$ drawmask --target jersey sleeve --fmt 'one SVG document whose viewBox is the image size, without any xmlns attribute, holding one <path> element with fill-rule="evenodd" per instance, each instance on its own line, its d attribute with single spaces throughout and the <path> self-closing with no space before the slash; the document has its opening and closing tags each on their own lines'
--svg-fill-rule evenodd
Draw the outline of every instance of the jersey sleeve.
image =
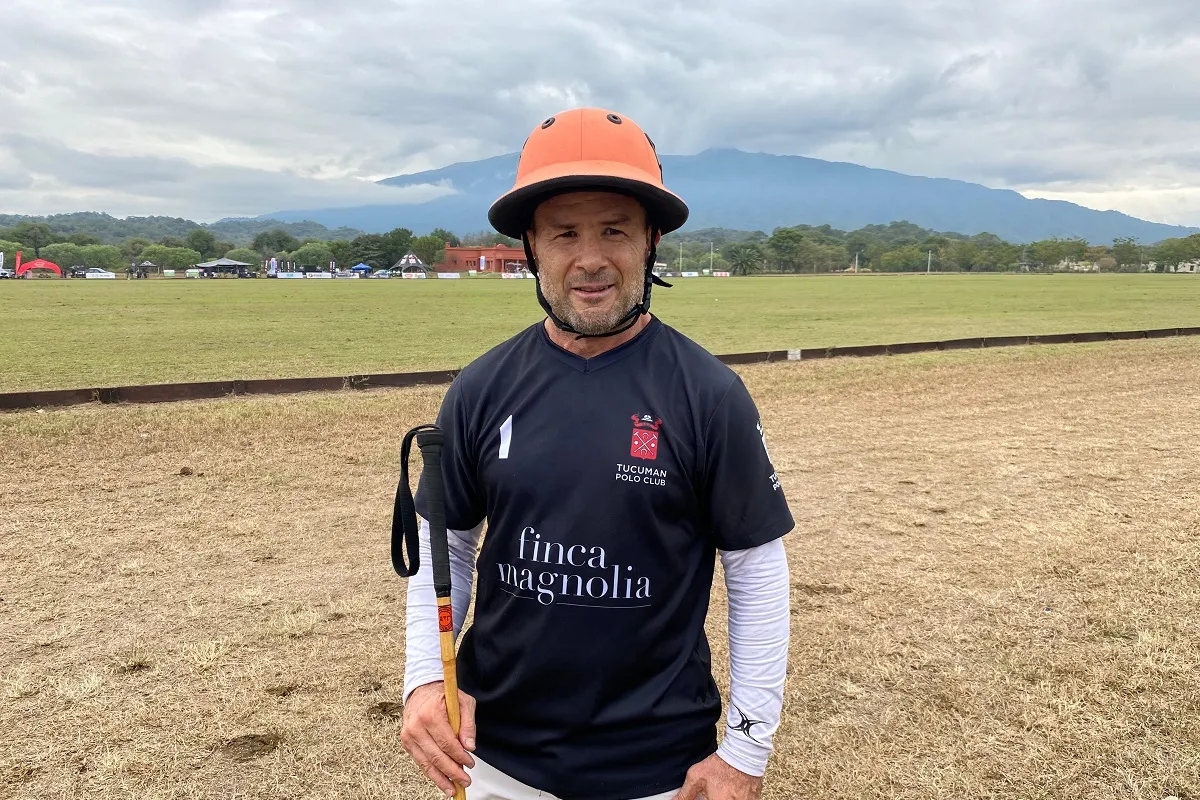
<svg viewBox="0 0 1200 800">
<path fill-rule="evenodd" d="M 464 399 L 460 380 L 455 380 L 444 397 L 436 422 L 444 433 L 442 468 L 444 482 L 446 527 L 453 530 L 470 530 L 484 520 L 486 513 L 486 504 L 479 486 L 476 454 L 469 428 L 468 408 Z M 427 502 L 423 482 L 419 482 L 415 502 L 417 513 L 427 519 Z"/>
<path fill-rule="evenodd" d="M 740 550 L 758 546 L 783 536 L 795 526 L 776 471 L 771 462 L 758 410 L 739 376 L 734 381 L 719 404 L 706 429 L 705 438 L 703 487 L 705 494 L 702 500 L 706 505 L 716 547 L 721 550 Z"/>
</svg>

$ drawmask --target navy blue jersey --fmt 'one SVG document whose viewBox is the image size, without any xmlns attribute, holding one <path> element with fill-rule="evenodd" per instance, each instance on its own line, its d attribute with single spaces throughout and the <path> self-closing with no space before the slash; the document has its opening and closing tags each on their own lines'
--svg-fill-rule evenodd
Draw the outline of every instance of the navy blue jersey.
<svg viewBox="0 0 1200 800">
<path fill-rule="evenodd" d="M 477 700 L 477 755 L 523 783 L 570 800 L 617 800 L 669 791 L 682 785 L 687 769 L 714 752 L 721 700 L 713 678 L 704 629 L 717 549 L 736 550 L 758 546 L 788 533 L 794 524 L 767 450 L 756 407 L 737 374 L 678 332 L 654 318 L 634 340 L 588 360 L 557 347 L 539 322 L 476 360 L 458 376 L 445 397 L 437 422 L 447 432 L 444 459 L 447 526 L 462 531 L 488 520 L 479 557 L 474 623 L 462 639 L 458 660 L 460 686 Z"/>
</svg>

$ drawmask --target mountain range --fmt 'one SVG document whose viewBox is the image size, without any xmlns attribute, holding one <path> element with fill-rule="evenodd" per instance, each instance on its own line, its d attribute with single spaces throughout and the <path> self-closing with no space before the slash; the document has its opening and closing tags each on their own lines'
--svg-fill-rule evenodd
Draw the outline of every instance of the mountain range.
<svg viewBox="0 0 1200 800">
<path fill-rule="evenodd" d="M 1200 229 L 1152 222 L 1114 211 L 1100 211 L 1061 201 L 1027 198 L 1015 191 L 955 180 L 914 176 L 854 164 L 726 149 L 711 149 L 695 155 L 661 157 L 667 185 L 689 203 L 691 214 L 687 228 L 718 227 L 769 232 L 780 226 L 828 224 L 837 229 L 852 230 L 868 225 L 903 220 L 934 230 L 970 234 L 989 232 L 1014 243 L 1054 238 L 1083 238 L 1094 244 L 1107 244 L 1117 237 L 1134 237 L 1145 243 L 1197 233 Z M 423 234 L 437 227 L 465 233 L 489 229 L 486 214 L 489 204 L 513 184 L 519 155 L 514 153 L 472 162 L 457 163 L 443 168 L 384 179 L 378 182 L 396 187 L 436 183 L 451 186 L 456 192 L 419 204 L 281 210 L 259 217 L 294 222 L 311 220 L 332 228 L 345 227 L 380 233 L 401 226 Z"/>
</svg>

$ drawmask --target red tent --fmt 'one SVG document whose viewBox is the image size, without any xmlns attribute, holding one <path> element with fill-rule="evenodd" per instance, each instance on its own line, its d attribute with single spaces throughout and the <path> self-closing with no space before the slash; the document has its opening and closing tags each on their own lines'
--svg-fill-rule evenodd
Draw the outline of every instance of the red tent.
<svg viewBox="0 0 1200 800">
<path fill-rule="evenodd" d="M 18 253 L 18 258 L 15 273 L 17 277 L 30 270 L 35 269 L 49 269 L 55 271 L 61 278 L 62 274 L 61 268 L 55 263 L 42 259 L 37 259 L 33 261 L 22 264 L 20 261 L 20 253 Z"/>
</svg>

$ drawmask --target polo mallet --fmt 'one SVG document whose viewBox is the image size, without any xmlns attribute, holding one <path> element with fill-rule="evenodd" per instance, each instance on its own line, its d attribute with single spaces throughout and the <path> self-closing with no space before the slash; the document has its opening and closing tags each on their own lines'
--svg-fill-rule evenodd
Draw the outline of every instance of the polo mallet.
<svg viewBox="0 0 1200 800">
<path fill-rule="evenodd" d="M 419 533 L 414 502 L 409 484 L 408 468 L 411 443 L 415 437 L 423 462 L 421 477 L 427 503 L 427 519 L 429 526 L 434 589 L 437 599 L 438 619 L 446 705 L 450 724 L 456 738 L 460 731 L 460 718 L 451 596 L 451 576 L 445 514 L 445 497 L 441 461 L 444 438 L 443 430 L 434 425 L 420 425 L 408 432 L 402 441 L 400 481 L 396 493 L 392 524 L 391 553 L 393 568 L 400 577 L 410 578 L 419 571 Z M 455 800 L 465 800 L 465 788 L 455 783 Z M 402 551 L 407 551 L 407 564 Z"/>
</svg>

